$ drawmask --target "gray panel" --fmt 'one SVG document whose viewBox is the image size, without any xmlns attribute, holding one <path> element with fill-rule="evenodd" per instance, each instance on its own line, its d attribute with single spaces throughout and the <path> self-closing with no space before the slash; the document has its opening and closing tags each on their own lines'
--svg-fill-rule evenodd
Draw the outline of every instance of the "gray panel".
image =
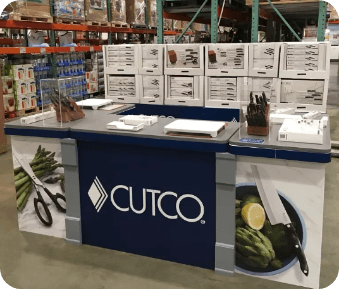
<svg viewBox="0 0 339 289">
<path fill-rule="evenodd" d="M 80 241 L 68 239 L 67 238 L 65 239 L 66 243 L 73 245 L 82 245 L 82 243 Z"/>
<path fill-rule="evenodd" d="M 215 249 L 215 271 L 216 273 L 220 273 L 224 275 L 227 274 L 231 274 L 235 272 L 235 252 L 234 247 L 222 246 L 222 244 L 216 244 Z"/>
<path fill-rule="evenodd" d="M 128 131 L 110 130 L 106 128 L 107 123 L 114 121 L 118 121 L 121 117 L 120 115 L 108 114 L 110 115 L 102 115 L 102 117 L 92 118 L 86 118 L 88 119 L 78 123 L 71 127 L 71 131 L 78 132 L 98 134 L 120 135 L 141 138 L 170 139 L 168 140 L 184 141 L 206 143 L 226 144 L 231 137 L 235 134 L 240 124 L 229 122 L 227 128 L 219 133 L 217 137 L 213 138 L 199 138 L 180 136 L 171 136 L 164 133 L 164 127 L 174 121 L 174 119 L 163 118 L 159 118 L 158 123 L 151 126 L 146 126 L 141 130 L 136 132 L 134 131 Z"/>
<path fill-rule="evenodd" d="M 230 145 L 238 146 L 253 147 L 259 147 L 265 149 L 287 150 L 308 152 L 323 153 L 331 153 L 330 132 L 330 125 L 323 129 L 324 139 L 324 143 L 320 145 L 320 144 L 297 143 L 291 142 L 286 142 L 278 141 L 278 136 L 279 130 L 282 124 L 275 124 L 270 127 L 270 136 L 262 136 L 258 137 L 254 136 L 253 138 L 258 139 L 263 139 L 265 143 L 261 144 L 245 143 L 239 141 L 240 135 L 243 137 L 247 136 L 250 138 L 253 136 L 247 135 L 246 125 L 242 127 L 240 133 L 234 134 L 230 140 Z"/>
<path fill-rule="evenodd" d="M 62 150 L 62 161 L 64 166 L 78 166 L 77 157 L 77 149 L 76 145 L 77 145 L 76 141 L 72 139 L 61 139 L 60 142 L 61 142 Z"/>
<path fill-rule="evenodd" d="M 235 160 L 236 156 L 229 153 L 217 153 L 216 156 L 217 159 L 222 159 Z"/>
<path fill-rule="evenodd" d="M 232 159 L 223 158 L 220 158 L 217 156 L 222 154 L 217 154 L 216 163 L 216 183 L 220 184 L 224 184 L 235 185 L 236 183 L 236 162 L 235 157 L 232 161 Z"/>
<path fill-rule="evenodd" d="M 216 242 L 225 244 L 234 245 L 235 243 L 235 207 L 236 191 L 234 185 L 230 185 L 216 184 Z"/>
<path fill-rule="evenodd" d="M 21 123 L 20 119 L 6 123 L 5 126 L 7 128 L 33 129 L 50 130 L 67 131 L 73 126 L 81 122 L 93 121 L 93 119 L 99 118 L 105 115 L 109 115 L 113 113 L 119 113 L 133 108 L 136 106 L 133 104 L 124 104 L 124 107 L 116 109 L 111 111 L 91 110 L 84 110 L 85 116 L 84 118 L 74 121 L 66 123 L 61 123 L 56 120 L 56 118 L 51 118 L 44 121 L 46 122 L 40 121 L 27 125 Z"/>
<path fill-rule="evenodd" d="M 69 166 L 65 166 L 64 168 L 65 174 L 65 178 L 66 202 L 66 215 L 70 217 L 80 218 L 81 217 L 80 206 L 80 191 L 79 178 L 78 169 L 77 167 Z"/>
<path fill-rule="evenodd" d="M 80 244 L 82 243 L 81 224 L 81 220 L 78 218 L 72 218 L 66 217 L 66 240 L 70 240 L 78 242 Z"/>
</svg>

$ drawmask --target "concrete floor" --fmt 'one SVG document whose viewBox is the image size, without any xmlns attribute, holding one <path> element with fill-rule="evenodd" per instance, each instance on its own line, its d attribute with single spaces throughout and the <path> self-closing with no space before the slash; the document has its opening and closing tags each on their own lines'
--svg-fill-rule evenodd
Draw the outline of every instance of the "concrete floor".
<svg viewBox="0 0 339 289">
<path fill-rule="evenodd" d="M 290 288 L 292 286 L 261 279 L 239 275 L 232 277 L 220 276 L 209 270 L 134 255 L 85 245 L 79 246 L 68 245 L 61 239 L 22 232 L 18 230 L 12 159 L 11 153 L 0 155 L 0 265 L 1 273 L 6 282 L 13 287 L 22 289 L 71 288 L 93 289 L 114 288 L 122 289 L 127 288 L 150 289 L 155 288 L 168 289 L 189 288 L 196 289 L 241 288 L 262 289 L 274 287 L 278 289 Z M 320 288 L 324 288 L 330 285 L 337 277 L 339 265 L 339 222 L 338 218 L 339 196 L 338 192 L 339 178 L 339 158 L 333 158 L 331 163 L 326 165 L 326 180 L 321 273 L 320 282 Z M 338 64 L 332 64 L 331 69 L 329 104 L 329 112 L 331 119 L 331 134 L 333 140 L 339 140 L 339 91 Z"/>
</svg>

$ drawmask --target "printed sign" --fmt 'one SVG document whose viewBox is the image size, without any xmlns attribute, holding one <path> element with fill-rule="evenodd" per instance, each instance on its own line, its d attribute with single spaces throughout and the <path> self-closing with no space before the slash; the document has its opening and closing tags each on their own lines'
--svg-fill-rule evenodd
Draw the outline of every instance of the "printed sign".
<svg viewBox="0 0 339 289">
<path fill-rule="evenodd" d="M 65 210 L 66 206 L 65 199 L 65 189 L 64 170 L 62 166 L 61 147 L 60 141 L 56 139 L 16 136 L 12 136 L 11 139 L 13 158 L 14 172 L 14 178 L 16 190 L 19 230 L 45 235 L 64 238 L 66 230 L 65 225 Z M 32 180 L 36 177 L 38 179 Z"/>
<path fill-rule="evenodd" d="M 319 288 L 321 257 L 325 170 L 322 164 L 280 160 L 269 160 L 240 156 L 237 163 L 236 210 L 236 272 L 244 274 L 299 286 L 314 288 Z"/>
</svg>

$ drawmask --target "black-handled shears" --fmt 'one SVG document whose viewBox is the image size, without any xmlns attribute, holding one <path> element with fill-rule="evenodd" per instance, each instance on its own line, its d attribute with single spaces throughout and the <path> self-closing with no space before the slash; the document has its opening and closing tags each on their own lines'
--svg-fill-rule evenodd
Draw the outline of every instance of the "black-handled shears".
<svg viewBox="0 0 339 289">
<path fill-rule="evenodd" d="M 53 223 L 53 219 L 49 209 L 42 196 L 40 191 L 42 188 L 50 198 L 58 210 L 63 213 L 66 213 L 66 208 L 62 206 L 59 202 L 59 200 L 63 200 L 66 204 L 66 200 L 65 196 L 59 193 L 55 194 L 55 195 L 51 193 L 35 175 L 33 171 L 28 162 L 24 160 L 19 158 L 19 154 L 13 146 L 12 149 L 14 155 L 23 169 L 31 179 L 36 190 L 38 198 L 34 198 L 34 206 L 38 217 L 43 224 L 50 227 Z M 47 219 L 43 217 L 40 211 L 39 204 L 41 204 L 46 215 Z"/>
</svg>

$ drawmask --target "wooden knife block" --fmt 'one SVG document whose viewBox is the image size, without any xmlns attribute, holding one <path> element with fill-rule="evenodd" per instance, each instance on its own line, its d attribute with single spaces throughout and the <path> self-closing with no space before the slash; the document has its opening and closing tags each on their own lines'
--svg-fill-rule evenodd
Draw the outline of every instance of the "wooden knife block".
<svg viewBox="0 0 339 289">
<path fill-rule="evenodd" d="M 177 55 L 175 51 L 173 50 L 169 50 L 168 53 L 169 59 L 171 63 L 171 64 L 175 64 L 177 61 Z"/>
<path fill-rule="evenodd" d="M 215 51 L 211 50 L 209 51 L 208 52 L 209 61 L 212 63 L 213 63 L 217 62 L 216 55 Z"/>
<path fill-rule="evenodd" d="M 73 109 L 70 107 L 66 107 L 62 105 L 60 106 L 54 106 L 55 112 L 56 110 L 57 121 L 60 122 L 68 122 L 83 118 L 85 115 L 84 113 L 74 101 L 73 99 L 69 98 L 69 100 L 73 106 L 75 108 Z"/>
<path fill-rule="evenodd" d="M 247 134 L 249 135 L 266 136 L 269 134 L 269 121 L 270 111 L 270 107 L 269 103 L 266 107 L 265 112 L 265 117 L 267 125 L 266 127 L 254 126 L 248 126 L 247 124 Z"/>
</svg>

